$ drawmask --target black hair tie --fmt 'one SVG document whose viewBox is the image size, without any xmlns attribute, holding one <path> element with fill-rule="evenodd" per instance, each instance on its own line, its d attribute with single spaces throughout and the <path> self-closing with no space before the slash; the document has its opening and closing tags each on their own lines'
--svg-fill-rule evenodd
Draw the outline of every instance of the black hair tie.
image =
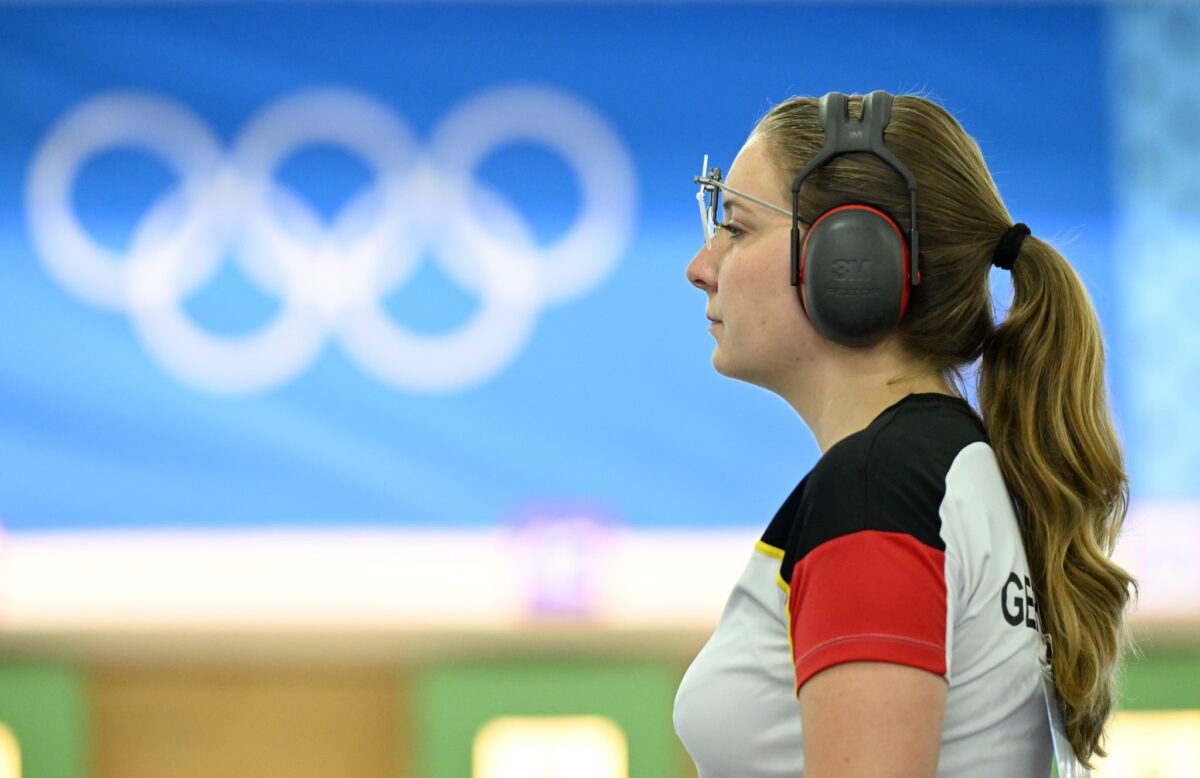
<svg viewBox="0 0 1200 778">
<path fill-rule="evenodd" d="M 1006 270 L 1010 270 L 1018 256 L 1024 239 L 1031 234 L 1031 230 L 1023 223 L 1016 223 L 1006 231 L 995 247 L 992 262 L 994 266 Z"/>
</svg>

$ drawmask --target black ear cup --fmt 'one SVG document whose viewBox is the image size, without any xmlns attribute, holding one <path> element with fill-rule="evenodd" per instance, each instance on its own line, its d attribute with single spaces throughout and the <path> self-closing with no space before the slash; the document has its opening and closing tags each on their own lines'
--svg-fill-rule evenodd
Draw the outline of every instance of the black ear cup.
<svg viewBox="0 0 1200 778">
<path fill-rule="evenodd" d="M 824 145 L 792 178 L 791 280 L 809 319 L 824 337 L 847 346 L 869 345 L 895 330 L 907 307 L 911 288 L 920 284 L 916 178 L 885 144 L 884 130 L 891 118 L 893 96 L 880 90 L 863 97 L 860 120 L 850 121 L 847 96 L 832 91 L 819 101 L 819 118 L 825 134 Z M 808 176 L 834 158 L 847 153 L 870 153 L 891 167 L 903 179 L 909 194 L 910 229 L 906 234 L 892 218 L 874 206 L 858 203 L 834 207 L 813 221 L 800 246 L 799 192 Z"/>
<path fill-rule="evenodd" d="M 900 227 L 883 212 L 868 205 L 852 204 L 831 209 L 814 221 L 804 238 L 800 259 L 799 295 L 808 318 L 824 337 L 844 345 L 857 346 L 872 344 L 895 329 L 907 306 L 910 286 L 910 266 L 907 241 Z"/>
</svg>

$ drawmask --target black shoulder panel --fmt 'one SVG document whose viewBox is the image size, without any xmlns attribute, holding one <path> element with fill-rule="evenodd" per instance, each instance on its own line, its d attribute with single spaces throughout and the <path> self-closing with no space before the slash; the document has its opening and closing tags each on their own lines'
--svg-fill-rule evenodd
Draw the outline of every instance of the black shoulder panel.
<svg viewBox="0 0 1200 778">
<path fill-rule="evenodd" d="M 910 395 L 881 414 L 868 427 L 844 439 L 829 449 L 789 496 L 774 517 L 761 539 L 768 545 L 785 550 L 780 572 L 789 585 L 794 565 L 815 548 L 828 541 L 862 530 L 906 533 L 933 549 L 946 550 L 941 537 L 940 507 L 945 494 L 945 477 L 962 448 L 987 439 L 981 422 L 965 401 L 939 394 Z"/>
</svg>

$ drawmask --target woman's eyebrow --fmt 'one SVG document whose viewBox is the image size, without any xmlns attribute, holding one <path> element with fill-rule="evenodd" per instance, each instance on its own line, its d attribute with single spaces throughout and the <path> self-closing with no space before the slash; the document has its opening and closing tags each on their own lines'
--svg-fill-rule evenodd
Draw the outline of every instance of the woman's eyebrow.
<svg viewBox="0 0 1200 778">
<path fill-rule="evenodd" d="M 755 213 L 764 214 L 769 211 L 759 204 L 732 196 L 728 195 L 724 198 L 722 208 L 728 213 L 732 209 L 737 208 L 739 212 L 743 214 L 742 218 L 747 218 L 751 216 Z"/>
</svg>

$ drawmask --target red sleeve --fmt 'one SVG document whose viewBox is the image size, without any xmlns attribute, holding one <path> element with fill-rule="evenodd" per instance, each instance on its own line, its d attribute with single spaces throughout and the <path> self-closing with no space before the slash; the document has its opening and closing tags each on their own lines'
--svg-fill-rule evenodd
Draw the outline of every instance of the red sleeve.
<svg viewBox="0 0 1200 778">
<path fill-rule="evenodd" d="M 793 567 L 788 605 L 797 695 L 804 682 L 824 668 L 848 661 L 880 661 L 913 666 L 944 676 L 946 669 L 945 647 L 947 602 L 943 552 L 905 533 L 863 530 L 826 541 L 810 551 Z"/>
</svg>

